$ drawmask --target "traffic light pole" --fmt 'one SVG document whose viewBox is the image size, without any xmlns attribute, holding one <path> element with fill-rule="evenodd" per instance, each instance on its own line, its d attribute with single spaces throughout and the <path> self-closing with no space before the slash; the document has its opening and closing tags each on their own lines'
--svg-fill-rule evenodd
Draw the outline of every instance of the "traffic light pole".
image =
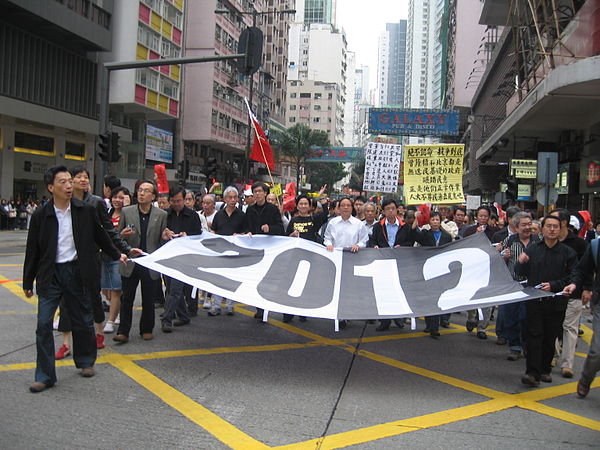
<svg viewBox="0 0 600 450">
<path fill-rule="evenodd" d="M 111 62 L 102 63 L 100 66 L 100 96 L 99 119 L 99 135 L 109 132 L 109 102 L 110 74 L 112 71 L 169 65 L 181 65 L 185 64 L 209 62 L 244 58 L 246 54 L 232 54 L 232 55 L 193 57 L 171 58 L 137 61 Z M 96 178 L 96 188 L 97 192 L 101 192 L 104 175 L 110 172 L 110 163 L 102 161 L 101 167 L 99 167 L 101 176 L 100 179 Z M 112 153 L 114 149 L 110 148 L 109 161 L 113 160 Z"/>
</svg>

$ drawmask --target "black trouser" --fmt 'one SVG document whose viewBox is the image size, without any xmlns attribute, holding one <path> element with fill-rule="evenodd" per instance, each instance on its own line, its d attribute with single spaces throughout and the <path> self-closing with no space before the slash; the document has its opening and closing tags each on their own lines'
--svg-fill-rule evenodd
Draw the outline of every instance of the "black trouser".
<svg viewBox="0 0 600 450">
<path fill-rule="evenodd" d="M 89 294 L 92 304 L 92 310 L 95 324 L 100 324 L 104 323 L 105 318 L 100 291 L 94 290 Z M 60 306 L 59 305 L 60 313 L 58 331 L 63 332 L 71 332 L 72 328 L 68 307 L 64 299 L 61 299 Z"/>
<path fill-rule="evenodd" d="M 562 326 L 565 316 L 565 309 L 561 308 L 562 301 L 555 297 L 549 299 L 535 300 L 531 300 L 526 303 L 526 321 L 527 325 L 526 336 L 527 347 L 526 364 L 526 373 L 532 376 L 539 381 L 541 375 L 551 373 L 551 362 L 553 358 L 555 350 L 555 342 L 558 337 L 562 335 Z"/>
<path fill-rule="evenodd" d="M 430 333 L 433 332 L 437 332 L 439 331 L 440 321 L 440 315 L 436 315 L 432 316 L 425 316 L 425 320 L 426 326 Z"/>
<path fill-rule="evenodd" d="M 130 277 L 122 277 L 122 294 L 120 316 L 120 323 L 117 333 L 128 336 L 132 325 L 133 305 L 138 284 L 141 283 L 142 299 L 142 313 L 140 321 L 140 334 L 152 333 L 155 321 L 154 302 L 157 286 L 161 279 L 155 280 L 150 277 L 150 273 L 148 269 L 142 266 L 136 264 Z"/>
</svg>

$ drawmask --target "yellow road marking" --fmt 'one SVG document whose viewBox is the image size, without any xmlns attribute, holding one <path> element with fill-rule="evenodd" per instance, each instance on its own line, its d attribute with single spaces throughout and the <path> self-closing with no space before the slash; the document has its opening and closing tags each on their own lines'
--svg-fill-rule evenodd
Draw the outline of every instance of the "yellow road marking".
<svg viewBox="0 0 600 450">
<path fill-rule="evenodd" d="M 0 281 L 5 281 L 2 283 L 0 283 L 0 287 L 1 286 L 7 289 L 22 300 L 32 305 L 37 306 L 37 297 L 35 294 L 33 297 L 29 298 L 26 297 L 23 291 L 21 282 L 16 282 L 6 278 L 0 275 Z"/>
<path fill-rule="evenodd" d="M 203 406 L 169 385 L 162 380 L 120 354 L 111 354 L 110 363 L 116 368 L 121 371 L 164 402 L 179 412 L 184 416 L 204 429 L 213 436 L 225 444 L 233 448 L 254 449 L 265 449 L 269 447 L 240 430 Z"/>
<path fill-rule="evenodd" d="M 532 403 L 519 404 L 519 407 L 552 417 L 567 422 L 584 427 L 588 428 L 595 431 L 600 431 L 600 421 L 588 418 L 555 408 L 540 403 L 530 402 Z"/>
<path fill-rule="evenodd" d="M 22 264 L 0 264 L 0 267 L 21 267 L 24 265 Z"/>
<path fill-rule="evenodd" d="M 581 327 L 584 331 L 584 334 L 579 337 L 584 340 L 588 345 L 588 346 L 591 345 L 591 341 L 593 333 L 593 330 L 587 326 L 585 325 L 581 325 Z"/>
<path fill-rule="evenodd" d="M 298 443 L 276 447 L 275 448 L 288 450 L 309 448 L 334 449 L 359 444 L 397 435 L 452 423 L 473 418 L 507 409 L 514 405 L 509 401 L 497 399 L 475 404 L 401 420 L 331 435 Z"/>
</svg>

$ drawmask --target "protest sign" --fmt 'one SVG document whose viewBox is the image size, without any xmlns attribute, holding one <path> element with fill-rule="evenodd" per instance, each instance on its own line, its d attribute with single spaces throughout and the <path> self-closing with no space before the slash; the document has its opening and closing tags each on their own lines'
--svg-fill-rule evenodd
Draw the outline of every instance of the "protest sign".
<svg viewBox="0 0 600 450">
<path fill-rule="evenodd" d="M 307 316 L 334 319 L 372 319 L 427 316 L 479 308 L 548 296 L 554 294 L 531 288 L 524 288 L 512 279 L 502 258 L 483 233 L 477 234 L 440 247 L 410 247 L 371 249 L 360 249 L 356 254 L 339 248 L 330 253 L 323 246 L 307 240 L 288 237 L 263 235 L 245 236 L 220 236 L 211 234 L 174 239 L 150 255 L 134 260 L 139 264 L 209 292 L 270 311 Z"/>
<path fill-rule="evenodd" d="M 363 191 L 395 193 L 397 189 L 400 167 L 402 156 L 402 146 L 400 145 L 374 142 L 370 142 L 366 149 L 365 168 L 363 180 Z"/>
<path fill-rule="evenodd" d="M 408 145 L 404 147 L 404 192 L 406 203 L 410 205 L 416 205 L 428 202 L 435 203 L 455 204 L 464 202 L 462 183 L 464 144 L 436 144 L 434 145 Z"/>
</svg>

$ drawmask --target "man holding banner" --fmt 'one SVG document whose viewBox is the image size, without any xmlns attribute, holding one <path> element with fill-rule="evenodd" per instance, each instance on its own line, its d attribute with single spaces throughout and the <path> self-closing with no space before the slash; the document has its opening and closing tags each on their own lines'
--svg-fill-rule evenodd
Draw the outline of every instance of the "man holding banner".
<svg viewBox="0 0 600 450">
<path fill-rule="evenodd" d="M 577 256 L 574 250 L 559 242 L 560 220 L 554 216 L 546 216 L 542 221 L 543 240 L 530 245 L 521 254 L 515 267 L 516 274 L 527 277 L 527 285 L 549 292 L 555 293 L 554 297 L 548 297 L 537 300 L 531 300 L 526 303 L 526 321 L 527 325 L 526 340 L 527 349 L 526 360 L 526 373 L 521 378 L 522 383 L 531 387 L 539 386 L 540 382 L 553 382 L 550 374 L 555 342 L 561 332 L 569 296 L 576 290 L 576 284 L 580 284 L 579 275 L 575 269 L 577 264 Z"/>
</svg>

